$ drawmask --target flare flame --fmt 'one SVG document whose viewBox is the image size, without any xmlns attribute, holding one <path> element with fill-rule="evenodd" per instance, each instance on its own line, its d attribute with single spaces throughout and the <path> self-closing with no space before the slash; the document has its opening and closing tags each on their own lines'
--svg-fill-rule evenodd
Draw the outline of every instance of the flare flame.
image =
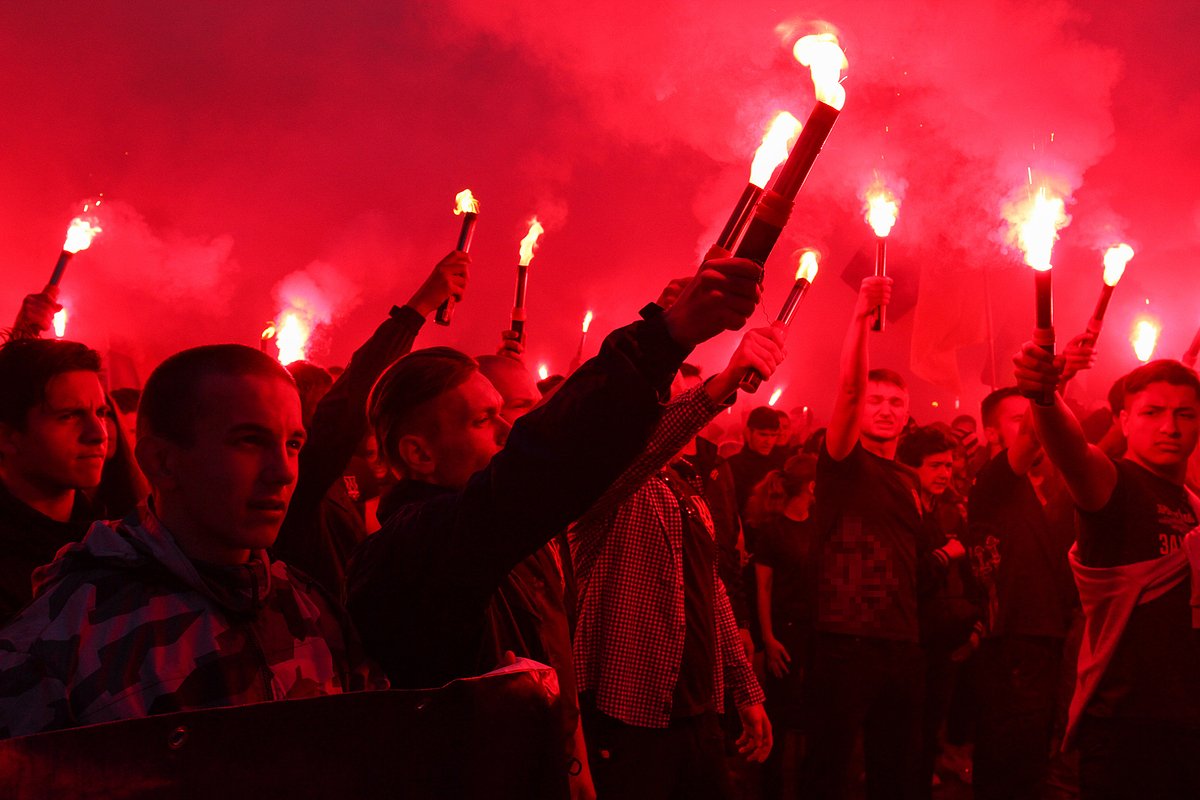
<svg viewBox="0 0 1200 800">
<path fill-rule="evenodd" d="M 85 217 L 76 217 L 70 223 L 63 248 L 64 251 L 74 254 L 89 248 L 95 236 L 102 231 L 94 219 Z"/>
<path fill-rule="evenodd" d="M 283 365 L 306 359 L 306 349 L 311 332 L 311 325 L 297 311 L 287 311 L 282 316 L 275 335 L 275 341 L 279 350 L 278 360 Z"/>
<path fill-rule="evenodd" d="M 793 48 L 793 55 L 800 64 L 809 67 L 817 100 L 840 111 L 844 104 L 846 96 L 845 89 L 840 83 L 841 71 L 848 67 L 848 61 L 835 33 L 828 32 L 804 36 L 797 41 Z"/>
<path fill-rule="evenodd" d="M 1104 267 L 1103 280 L 1105 284 L 1111 287 L 1116 286 L 1123 275 L 1128 262 L 1135 255 L 1133 250 L 1128 244 L 1120 243 L 1109 247 L 1104 256 Z"/>
<path fill-rule="evenodd" d="M 479 214 L 479 206 L 478 202 L 474 197 L 470 189 L 464 189 L 455 196 L 456 206 L 454 211 L 455 215 L 460 215 L 466 213 Z"/>
<path fill-rule="evenodd" d="M 522 266 L 528 266 L 532 259 L 534 249 L 541 234 L 544 233 L 544 228 L 535 216 L 530 222 L 529 230 L 526 236 L 520 241 L 520 259 L 519 264 Z"/>
<path fill-rule="evenodd" d="M 1004 215 L 1009 225 L 1008 239 L 1024 253 L 1026 264 L 1039 271 L 1051 270 L 1051 257 L 1053 246 L 1058 237 L 1058 231 L 1068 225 L 1072 218 L 1065 213 L 1065 200 L 1042 187 L 1032 196 L 1007 206 Z"/>
<path fill-rule="evenodd" d="M 751 167 L 750 183 L 764 190 L 767 183 L 778 166 L 786 160 L 790 149 L 799 135 L 802 128 L 800 121 L 787 111 L 781 111 L 774 117 L 764 134 L 761 144 L 755 153 Z"/>
<path fill-rule="evenodd" d="M 887 237 L 896 222 L 898 214 L 899 202 L 891 191 L 886 188 L 879 180 L 865 194 L 866 203 L 865 210 L 866 220 L 872 228 L 877 237 Z"/>
<path fill-rule="evenodd" d="M 775 389 L 768 401 L 768 406 L 774 407 L 779 400 L 783 392 L 783 388 L 781 387 Z"/>
<path fill-rule="evenodd" d="M 1143 318 L 1136 322 L 1130 338 L 1137 359 L 1143 363 L 1150 361 L 1156 348 L 1161 330 L 1161 326 L 1156 320 L 1149 318 Z"/>
<path fill-rule="evenodd" d="M 817 252 L 813 250 L 804 250 L 801 255 L 795 278 L 797 280 L 807 280 L 810 284 L 814 280 L 818 272 L 819 256 Z"/>
<path fill-rule="evenodd" d="M 589 311 L 587 311 L 583 320 L 582 327 L 582 333 L 586 334 L 589 330 L 590 325 L 593 320 L 593 313 L 590 309 Z"/>
<path fill-rule="evenodd" d="M 64 306 L 53 315 L 52 323 L 54 332 L 56 338 L 60 339 L 65 336 L 68 314 L 67 310 Z"/>
</svg>

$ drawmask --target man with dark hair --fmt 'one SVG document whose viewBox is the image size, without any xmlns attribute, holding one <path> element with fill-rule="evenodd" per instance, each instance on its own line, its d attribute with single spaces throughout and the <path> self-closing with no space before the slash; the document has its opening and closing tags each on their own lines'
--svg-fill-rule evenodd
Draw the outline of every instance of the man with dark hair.
<svg viewBox="0 0 1200 800">
<path fill-rule="evenodd" d="M 305 438 L 298 394 L 288 372 L 264 354 L 241 345 L 212 345 L 184 351 L 165 360 L 147 379 L 139 415 L 138 460 L 153 489 L 147 503 L 121 522 L 99 522 L 35 576 L 35 599 L 0 633 L 0 736 L 15 736 L 66 727 L 171 712 L 386 687 L 386 681 L 366 658 L 341 608 L 312 582 L 266 554 L 283 520 L 296 479 L 298 454 Z"/>
<path fill-rule="evenodd" d="M 92 510 L 84 493 L 100 484 L 107 444 L 106 420 L 111 414 L 99 379 L 100 357 L 95 351 L 74 341 L 15 339 L 0 346 L 0 464 L 0 624 L 6 622 L 31 600 L 31 573 L 51 560 L 60 548 L 81 538 L 92 520 Z"/>
<path fill-rule="evenodd" d="M 1193 628 L 1195 577 L 1197 570 L 1197 499 L 1184 486 L 1187 462 L 1200 437 L 1200 381 L 1192 370 L 1175 361 L 1159 360 L 1136 369 L 1124 378 L 1125 400 L 1119 419 L 1128 444 L 1124 457 L 1114 460 L 1086 441 L 1079 424 L 1056 392 L 1063 362 L 1028 342 L 1015 359 L 1018 388 L 1031 397 L 1052 396 L 1051 404 L 1031 403 L 1033 423 L 1048 457 L 1058 466 L 1077 510 L 1077 540 L 1070 557 L 1086 620 L 1067 737 L 1077 737 L 1080 753 L 1080 794 L 1083 799 L 1129 797 L 1200 797 L 1200 645 Z"/>
<path fill-rule="evenodd" d="M 388 366 L 410 351 L 427 317 L 449 296 L 461 299 L 466 289 L 469 255 L 454 250 L 437 263 L 406 304 L 392 307 L 386 318 L 352 356 L 346 369 L 319 399 L 313 411 L 305 410 L 308 439 L 300 457 L 300 472 L 292 502 L 273 551 L 276 556 L 307 573 L 340 597 L 351 552 L 368 534 L 366 519 L 358 503 L 361 487 L 350 463 L 369 433 L 365 403 L 374 384 Z"/>
<path fill-rule="evenodd" d="M 1070 625 L 1074 596 L 1066 554 L 1074 538 L 1073 513 L 1054 467 L 1043 458 L 1027 415 L 1030 402 L 1013 386 L 992 391 L 982 402 L 981 415 L 991 458 L 980 471 L 969 497 L 967 543 L 973 569 L 986 595 L 988 634 L 976 657 L 980 717 L 974 754 L 974 788 L 980 798 L 1019 798 L 1039 795 L 1049 758 L 1063 644 Z"/>
<path fill-rule="evenodd" d="M 518 563 L 542 546 L 590 507 L 642 450 L 659 417 L 674 374 L 692 347 L 726 329 L 742 327 L 757 302 L 759 267 L 741 259 L 707 261 L 677 302 L 664 312 L 652 304 L 643 312 L 647 319 L 609 334 L 598 355 L 584 364 L 545 403 L 510 426 L 500 414 L 503 400 L 469 357 L 445 347 L 416 351 L 395 362 L 379 379 L 367 407 L 384 458 L 403 479 L 380 507 L 382 529 L 361 543 L 351 563 L 348 585 L 349 605 L 369 650 L 381 660 L 395 686 L 432 686 L 493 667 L 480 656 L 487 626 L 486 608 L 497 587 Z"/>
<path fill-rule="evenodd" d="M 922 733 L 922 768 L 919 789 L 922 797 L 930 797 L 936 757 L 939 750 L 939 733 L 949 711 L 961 664 L 978 646 L 984 633 L 982 597 L 972 574 L 961 539 L 966 522 L 963 498 L 956 496 L 951 486 L 956 451 L 960 448 L 958 437 L 946 426 L 935 424 L 914 428 L 901 439 L 896 454 L 897 461 L 912 468 L 916 474 L 922 509 L 922 539 L 917 550 L 924 553 L 918 566 L 920 638 L 925 654 L 925 694 Z"/>
<path fill-rule="evenodd" d="M 889 370 L 868 370 L 868 330 L 876 308 L 885 307 L 891 295 L 891 278 L 872 276 L 863 280 L 842 353 L 841 374 L 833 412 L 818 463 L 813 516 L 822 544 L 817 588 L 816 639 L 808 691 L 811 715 L 810 749 L 802 772 L 806 795 L 824 798 L 848 798 L 852 784 L 852 758 L 860 729 L 863 733 L 868 798 L 909 797 L 918 792 L 924 668 L 918 628 L 917 570 L 922 528 L 918 489 L 912 471 L 894 462 L 898 441 L 908 416 L 908 394 L 901 376 Z"/>
<path fill-rule="evenodd" d="M 775 446 L 779 438 L 781 427 L 780 417 L 772 407 L 760 406 L 755 408 L 748 414 L 742 449 L 727 460 L 733 476 L 738 514 L 743 513 L 746 501 L 754 488 L 770 470 L 780 468 L 782 464 L 774 453 Z"/>
<path fill-rule="evenodd" d="M 684 391 L 685 381 L 675 382 L 679 393 L 666 410 L 647 450 L 572 530 L 572 552 L 579 580 L 578 623 L 574 647 L 593 774 L 601 797 L 730 797 L 719 718 L 728 686 L 741 721 L 741 750 L 753 761 L 763 761 L 771 749 L 771 731 L 763 707 L 764 696 L 753 675 L 719 571 L 717 530 L 694 459 L 680 455 L 734 394 L 747 368 L 769 378 L 782 358 L 781 328 L 749 330 L 725 369 L 706 383 Z"/>
</svg>

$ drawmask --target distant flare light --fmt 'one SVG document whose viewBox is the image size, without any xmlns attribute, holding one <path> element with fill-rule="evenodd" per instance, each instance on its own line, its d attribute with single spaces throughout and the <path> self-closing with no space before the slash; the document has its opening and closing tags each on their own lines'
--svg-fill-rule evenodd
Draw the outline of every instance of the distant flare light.
<svg viewBox="0 0 1200 800">
<path fill-rule="evenodd" d="M 469 252 L 479 211 L 479 204 L 470 189 L 465 189 L 455 195 L 455 204 L 454 215 L 463 215 L 463 220 L 458 241 L 455 249 L 464 253 Z M 436 310 L 435 321 L 439 326 L 450 326 L 457 298 L 450 296 Z"/>
<path fill-rule="evenodd" d="M 877 237 L 883 238 L 889 235 L 897 219 L 899 203 L 893 193 L 884 186 L 881 182 L 877 181 L 866 193 L 865 217 Z"/>
<path fill-rule="evenodd" d="M 56 312 L 53 316 L 52 322 L 54 333 L 56 338 L 60 339 L 65 336 L 68 317 L 67 309 L 63 307 Z"/>
<path fill-rule="evenodd" d="M 530 222 L 530 226 L 527 234 L 521 241 L 519 251 L 519 259 L 514 306 L 511 315 L 511 330 L 518 335 L 520 341 L 524 343 L 525 339 L 526 305 L 526 298 L 528 274 L 528 268 L 533 256 L 533 252 L 539 238 L 545 230 L 535 216 Z"/>
<path fill-rule="evenodd" d="M 1026 264 L 1039 271 L 1051 270 L 1051 257 L 1053 246 L 1058 238 L 1058 231 L 1070 224 L 1070 217 L 1065 213 L 1065 200 L 1041 186 L 1035 194 L 1028 198 L 1008 206 L 1005 211 L 1005 217 L 1009 224 L 1009 238 L 1024 254 Z"/>
<path fill-rule="evenodd" d="M 1134 250 L 1127 244 L 1121 243 L 1109 247 L 1104 256 L 1104 270 L 1103 279 L 1105 284 L 1110 287 L 1115 287 L 1123 275 L 1127 264 L 1134 257 Z"/>
<path fill-rule="evenodd" d="M 1156 320 L 1149 318 L 1144 318 L 1137 321 L 1133 329 L 1130 339 L 1135 355 L 1140 362 L 1146 363 L 1152 359 L 1161 331 L 1161 326 Z"/>
<path fill-rule="evenodd" d="M 311 335 L 311 326 L 300 314 L 294 311 L 287 311 L 282 316 L 275 333 L 275 341 L 278 348 L 278 361 L 285 366 L 296 361 L 305 360 L 308 341 Z"/>
<path fill-rule="evenodd" d="M 775 389 L 768 401 L 768 406 L 773 407 L 777 404 L 783 392 L 783 388 L 781 387 Z"/>
<path fill-rule="evenodd" d="M 540 380 L 546 380 L 550 375 L 548 367 L 544 364 L 540 364 L 538 368 L 538 375 Z"/>
<path fill-rule="evenodd" d="M 795 282 L 776 320 L 784 326 L 785 330 L 789 327 L 800 302 L 806 294 L 818 271 L 819 253 L 812 249 L 806 249 L 801 252 L 798 266 L 795 276 Z M 750 394 L 756 393 L 764 378 L 754 368 L 747 368 L 739 382 L 739 389 Z"/>
<path fill-rule="evenodd" d="M 589 331 L 590 325 L 593 320 L 594 316 L 592 311 L 588 310 L 585 315 L 583 320 L 582 327 L 582 333 L 586 334 Z"/>
</svg>

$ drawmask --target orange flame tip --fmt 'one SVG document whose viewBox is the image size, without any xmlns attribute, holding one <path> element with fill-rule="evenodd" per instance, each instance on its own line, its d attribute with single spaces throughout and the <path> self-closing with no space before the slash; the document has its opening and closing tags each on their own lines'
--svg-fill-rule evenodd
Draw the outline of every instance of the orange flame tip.
<svg viewBox="0 0 1200 800">
<path fill-rule="evenodd" d="M 1152 358 L 1157 345 L 1162 326 L 1156 321 L 1148 318 L 1140 319 L 1135 325 L 1130 340 L 1137 358 L 1140 362 L 1145 363 Z"/>
<path fill-rule="evenodd" d="M 311 328 L 307 321 L 302 319 L 301 315 L 293 311 L 288 311 L 283 314 L 276 332 L 275 340 L 279 351 L 278 359 L 282 365 L 287 365 L 293 362 L 305 359 L 308 340 L 311 334 Z"/>
<path fill-rule="evenodd" d="M 796 280 L 804 279 L 811 283 L 814 281 L 818 271 L 819 261 L 819 256 L 817 252 L 813 250 L 806 250 L 802 252 L 795 277 Z"/>
<path fill-rule="evenodd" d="M 68 319 L 68 313 L 65 307 L 59 310 L 53 315 L 52 322 L 55 336 L 60 339 L 65 336 L 66 326 Z"/>
<path fill-rule="evenodd" d="M 788 153 L 802 129 L 802 124 L 788 111 L 780 111 L 772 120 L 764 134 L 761 145 L 756 151 L 752 162 L 750 182 L 759 188 L 764 188 L 777 167 L 787 159 Z"/>
<path fill-rule="evenodd" d="M 540 380 L 546 380 L 549 376 L 549 372 L 548 367 L 544 364 L 538 366 L 538 374 Z"/>
<path fill-rule="evenodd" d="M 63 248 L 64 251 L 74 254 L 89 248 L 94 237 L 103 230 L 92 219 L 81 217 L 76 217 L 70 223 Z"/>
<path fill-rule="evenodd" d="M 1111 287 L 1115 286 L 1123 275 L 1127 264 L 1135 254 L 1133 250 L 1128 244 L 1120 243 L 1108 248 L 1104 256 L 1104 268 L 1103 279 L 1105 284 Z"/>
<path fill-rule="evenodd" d="M 479 206 L 478 202 L 474 197 L 470 189 L 464 189 L 455 196 L 456 206 L 454 212 L 457 215 L 468 213 L 479 214 Z"/>
<path fill-rule="evenodd" d="M 846 95 L 844 87 L 840 84 L 841 70 L 848 68 L 848 61 L 835 34 L 829 32 L 804 36 L 797 41 L 793 48 L 793 55 L 800 64 L 809 67 L 813 82 L 816 98 L 820 101 L 838 110 L 842 110 Z"/>
<path fill-rule="evenodd" d="M 519 262 L 521 266 L 528 266 L 532 260 L 534 248 L 541 234 L 544 233 L 544 229 L 535 216 L 530 222 L 530 226 L 527 235 L 521 240 L 519 249 L 520 258 Z"/>
<path fill-rule="evenodd" d="M 587 311 L 583 320 L 582 329 L 582 333 L 588 333 L 590 325 L 593 320 L 593 313 L 590 309 L 589 311 Z"/>
<path fill-rule="evenodd" d="M 1071 221 L 1065 210 L 1065 202 L 1063 198 L 1049 192 L 1043 187 L 1031 197 L 1009 205 L 1005 210 L 1005 217 L 1009 224 L 1009 239 L 1025 254 L 1025 263 L 1039 271 L 1051 270 L 1051 257 L 1053 246 L 1058 237 L 1058 232 Z"/>
<path fill-rule="evenodd" d="M 768 402 L 768 406 L 774 407 L 779 400 L 783 392 L 783 388 L 776 388 L 772 394 Z"/>
<path fill-rule="evenodd" d="M 899 201 L 895 198 L 894 194 L 880 183 L 876 183 L 866 194 L 866 220 L 878 237 L 887 237 L 896 222 L 898 215 Z"/>
</svg>

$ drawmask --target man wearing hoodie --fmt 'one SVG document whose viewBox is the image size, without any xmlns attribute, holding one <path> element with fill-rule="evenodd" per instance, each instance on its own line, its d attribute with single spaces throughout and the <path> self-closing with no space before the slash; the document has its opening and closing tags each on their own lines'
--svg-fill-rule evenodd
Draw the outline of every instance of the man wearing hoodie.
<svg viewBox="0 0 1200 800">
<path fill-rule="evenodd" d="M 268 356 L 240 345 L 214 345 L 186 350 L 165 360 L 147 380 L 139 412 L 137 458 L 153 489 L 148 502 L 121 522 L 96 522 L 81 542 L 63 549 L 53 563 L 35 572 L 35 600 L 0 633 L 0 736 L 19 736 L 48 730 L 170 712 L 333 694 L 388 685 L 366 658 L 340 607 L 310 580 L 267 555 L 286 512 L 296 480 L 298 454 L 304 438 L 298 393 L 288 374 Z"/>
</svg>

